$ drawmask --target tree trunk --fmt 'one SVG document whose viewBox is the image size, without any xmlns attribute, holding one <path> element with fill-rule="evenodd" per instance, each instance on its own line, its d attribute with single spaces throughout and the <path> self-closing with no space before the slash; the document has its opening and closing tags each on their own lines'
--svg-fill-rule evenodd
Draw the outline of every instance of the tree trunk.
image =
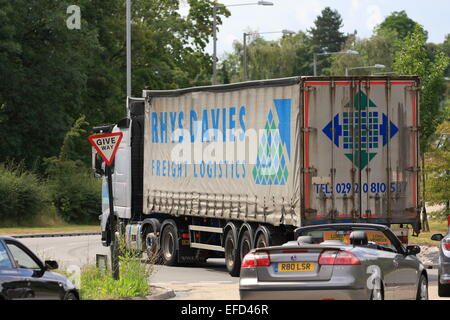
<svg viewBox="0 0 450 320">
<path fill-rule="evenodd" d="M 425 157 L 423 153 L 422 155 L 422 206 L 421 219 L 422 231 L 425 232 L 430 232 L 430 230 L 426 208 L 426 182 L 425 161 Z"/>
</svg>

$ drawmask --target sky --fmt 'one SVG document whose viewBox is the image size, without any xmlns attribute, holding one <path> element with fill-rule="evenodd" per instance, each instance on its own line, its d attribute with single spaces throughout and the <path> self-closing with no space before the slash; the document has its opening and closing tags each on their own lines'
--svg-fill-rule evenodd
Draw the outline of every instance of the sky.
<svg viewBox="0 0 450 320">
<path fill-rule="evenodd" d="M 217 47 L 219 58 L 226 52 L 232 52 L 233 41 L 238 40 L 242 42 L 243 32 L 250 31 L 265 32 L 280 31 L 285 29 L 297 32 L 300 30 L 305 31 L 313 26 L 316 18 L 324 8 L 328 6 L 339 11 L 342 17 L 344 26 L 341 30 L 345 33 L 352 33 L 357 29 L 358 36 L 363 38 L 370 37 L 375 26 L 383 21 L 385 17 L 394 11 L 405 10 L 409 17 L 421 24 L 429 33 L 429 42 L 442 43 L 450 30 L 450 0 L 444 0 L 312 0 L 271 0 L 275 6 L 261 6 L 255 5 L 230 7 L 231 16 L 225 19 L 219 30 Z M 221 0 L 224 5 L 248 3 L 256 3 L 258 0 Z M 268 34 L 263 36 L 266 40 L 273 40 L 279 38 L 282 34 Z M 212 53 L 212 43 L 207 50 Z"/>
</svg>

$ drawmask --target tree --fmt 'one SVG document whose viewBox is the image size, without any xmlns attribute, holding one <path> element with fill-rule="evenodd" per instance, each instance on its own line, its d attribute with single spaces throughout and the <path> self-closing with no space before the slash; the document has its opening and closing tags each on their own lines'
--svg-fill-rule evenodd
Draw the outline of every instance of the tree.
<svg viewBox="0 0 450 320">
<path fill-rule="evenodd" d="M 442 52 L 431 58 L 430 57 L 426 42 L 426 36 L 424 30 L 420 25 L 416 25 L 414 32 L 409 36 L 406 37 L 402 43 L 401 49 L 396 53 L 393 67 L 399 74 L 406 75 L 417 75 L 421 77 L 420 114 L 420 147 L 422 155 L 422 186 L 423 190 L 427 190 L 425 170 L 426 166 L 424 154 L 429 148 L 431 139 L 437 128 L 444 119 L 442 106 L 443 94 L 445 90 L 444 79 L 444 73 L 450 62 L 450 59 Z M 425 209 L 422 218 L 422 223 L 425 232 L 429 230 L 427 215 Z M 421 200 L 425 204 L 427 199 L 424 191 Z"/>
<path fill-rule="evenodd" d="M 314 23 L 315 26 L 309 30 L 312 40 L 313 49 L 314 53 L 323 53 L 327 52 L 332 53 L 341 51 L 342 47 L 346 40 L 346 36 L 340 31 L 343 26 L 341 15 L 339 14 L 337 10 L 333 10 L 329 7 L 326 7 L 316 19 Z M 322 57 L 317 63 L 319 69 L 326 69 L 330 67 L 331 63 L 328 56 L 324 58 Z"/>
<path fill-rule="evenodd" d="M 430 143 L 430 139 L 439 125 L 443 120 L 443 116 L 441 104 L 445 90 L 444 73 L 450 62 L 450 59 L 442 52 L 431 58 L 430 58 L 426 43 L 426 37 L 422 27 L 417 25 L 414 32 L 402 42 L 402 49 L 395 54 L 393 69 L 402 75 L 418 75 L 421 79 L 420 113 L 421 117 L 421 151 L 426 152 Z"/>
<path fill-rule="evenodd" d="M 296 34 L 286 35 L 275 41 L 270 41 L 264 40 L 261 36 L 256 33 L 248 37 L 247 51 L 248 75 L 249 79 L 255 80 L 286 77 L 302 75 L 308 75 L 312 73 L 312 58 L 313 54 L 312 49 L 311 40 L 306 33 L 300 31 Z M 226 69 L 229 78 L 231 82 L 235 82 L 242 81 L 243 75 L 243 44 L 236 41 L 234 44 L 234 53 L 226 55 L 222 64 Z"/>
<path fill-rule="evenodd" d="M 420 24 L 409 18 L 406 12 L 402 11 L 398 12 L 397 11 L 392 13 L 377 27 L 377 33 L 381 31 L 393 31 L 397 33 L 399 39 L 403 39 L 409 35 L 410 33 L 414 32 L 415 28 Z M 427 36 L 427 31 L 423 30 L 425 36 Z"/>
<path fill-rule="evenodd" d="M 426 191 L 428 201 L 432 204 L 445 204 L 446 206 L 445 215 L 450 214 L 450 121 L 448 120 L 444 122 L 437 128 L 435 140 L 426 156 L 427 162 L 427 167 L 428 179 Z"/>
<path fill-rule="evenodd" d="M 345 35 L 339 30 L 343 27 L 341 15 L 339 14 L 337 10 L 333 10 L 329 7 L 326 7 L 316 19 L 314 23 L 315 27 L 311 28 L 309 31 L 312 37 L 312 44 L 317 47 L 320 52 L 336 52 L 340 51 L 346 39 Z"/>
<path fill-rule="evenodd" d="M 0 91 L 0 135 L 9 138 L 0 140 L 0 162 L 9 158 L 25 162 L 28 168 L 38 165 L 42 173 L 42 159 L 57 155 L 64 140 L 64 136 L 74 122 L 84 114 L 88 123 L 95 125 L 114 123 L 126 115 L 125 102 L 125 0 L 78 0 L 82 18 L 80 30 L 69 30 L 66 25 L 67 7 L 72 4 L 69 0 L 0 0 Z M 169 89 L 210 83 L 212 59 L 204 50 L 211 37 L 213 24 L 212 13 L 215 0 L 186 0 L 190 6 L 188 16 L 179 14 L 180 0 L 133 0 L 132 50 L 133 60 L 132 84 L 134 96 L 140 96 L 143 89 Z M 218 8 L 218 26 L 229 12 L 224 8 Z"/>
<path fill-rule="evenodd" d="M 61 146 L 65 133 L 82 110 L 83 97 L 86 92 L 87 73 L 92 64 L 91 56 L 98 48 L 98 43 L 94 32 L 90 26 L 86 25 L 80 30 L 69 30 L 66 26 L 66 9 L 72 3 L 68 1 L 38 0 L 20 0 L 14 1 L 0 0 L 0 75 L 0 100 L 3 105 L 0 111 L 0 135 L 5 138 L 0 140 L 0 162 L 9 158 L 24 162 L 29 167 L 33 166 L 38 159 L 55 155 Z"/>
</svg>

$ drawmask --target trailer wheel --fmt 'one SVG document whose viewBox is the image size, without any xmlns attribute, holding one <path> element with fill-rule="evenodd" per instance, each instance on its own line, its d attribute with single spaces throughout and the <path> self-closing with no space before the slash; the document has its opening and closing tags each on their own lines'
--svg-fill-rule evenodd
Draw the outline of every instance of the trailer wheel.
<svg viewBox="0 0 450 320">
<path fill-rule="evenodd" d="M 167 224 L 164 228 L 162 232 L 161 239 L 161 248 L 162 258 L 165 265 L 172 266 L 176 264 L 177 258 L 177 243 L 178 239 L 176 230 L 172 224 Z"/>
<path fill-rule="evenodd" d="M 237 238 L 235 234 L 231 228 L 226 234 L 224 247 L 225 251 L 225 260 L 227 269 L 229 273 L 232 277 L 238 277 L 240 273 L 240 264 L 241 262 L 237 242 Z"/>
<path fill-rule="evenodd" d="M 260 232 L 256 239 L 255 244 L 255 248 L 265 248 L 269 246 L 269 240 L 264 232 Z"/>
<path fill-rule="evenodd" d="M 252 243 L 252 239 L 249 231 L 247 229 L 242 235 L 240 242 L 239 249 L 241 261 L 242 261 L 246 254 L 250 252 L 252 249 L 253 248 Z"/>
</svg>

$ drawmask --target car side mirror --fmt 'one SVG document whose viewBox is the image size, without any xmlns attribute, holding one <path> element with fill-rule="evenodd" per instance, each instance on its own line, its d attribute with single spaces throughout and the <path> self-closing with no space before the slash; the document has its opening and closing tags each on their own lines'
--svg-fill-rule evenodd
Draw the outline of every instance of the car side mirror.
<svg viewBox="0 0 450 320">
<path fill-rule="evenodd" d="M 59 266 L 57 262 L 55 261 L 50 260 L 46 260 L 45 263 L 45 268 L 48 270 L 55 270 L 59 268 Z"/>
<path fill-rule="evenodd" d="M 416 255 L 420 253 L 421 252 L 421 248 L 419 246 L 415 245 L 413 246 L 408 246 L 406 249 L 406 255 Z"/>
<path fill-rule="evenodd" d="M 445 237 L 441 234 L 434 234 L 431 238 L 431 240 L 435 241 L 439 241 L 439 242 L 443 240 L 444 238 Z"/>
</svg>

